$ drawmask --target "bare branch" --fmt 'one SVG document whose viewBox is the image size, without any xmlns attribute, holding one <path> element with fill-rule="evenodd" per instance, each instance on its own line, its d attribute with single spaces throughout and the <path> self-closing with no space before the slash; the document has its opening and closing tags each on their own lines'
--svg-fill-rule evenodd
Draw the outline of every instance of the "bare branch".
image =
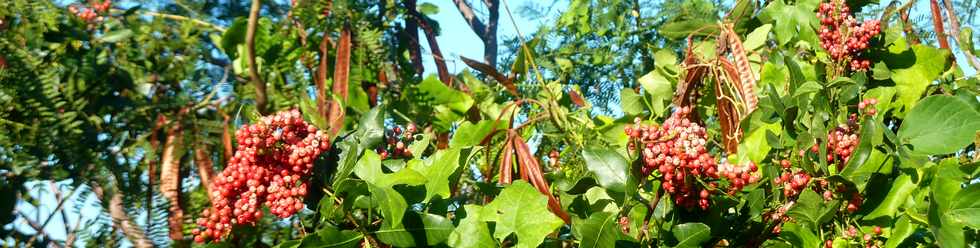
<svg viewBox="0 0 980 248">
<path fill-rule="evenodd" d="M 434 28 L 430 24 L 426 18 L 420 13 L 414 9 L 407 10 L 413 15 L 420 28 L 423 29 L 431 51 L 433 59 L 436 65 L 439 78 L 444 84 L 452 86 L 451 79 L 446 65 L 445 60 L 439 47 Z"/>
<path fill-rule="evenodd" d="M 944 6 L 945 7 L 950 24 L 950 33 L 953 37 L 953 39 L 958 45 L 961 49 L 966 57 L 968 62 L 976 69 L 980 70 L 980 62 L 969 48 L 963 49 L 959 39 L 960 35 L 960 24 L 958 18 L 955 14 L 953 5 L 951 0 L 943 0 Z"/>
<path fill-rule="evenodd" d="M 934 28 L 936 33 L 936 37 L 938 41 L 941 48 L 944 49 L 950 49 L 948 42 L 943 23 L 942 16 L 937 0 L 930 0 L 930 6 L 933 19 Z"/>
<path fill-rule="evenodd" d="M 486 33 L 486 27 L 483 23 L 475 14 L 473 10 L 469 4 L 464 0 L 452 0 L 460 13 L 472 29 L 481 40 L 487 40 Z"/>
</svg>

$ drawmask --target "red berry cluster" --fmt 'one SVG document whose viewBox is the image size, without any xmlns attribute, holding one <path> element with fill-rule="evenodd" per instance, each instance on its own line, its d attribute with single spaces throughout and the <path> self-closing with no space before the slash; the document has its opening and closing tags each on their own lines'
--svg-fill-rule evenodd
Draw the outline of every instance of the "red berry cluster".
<svg viewBox="0 0 980 248">
<path fill-rule="evenodd" d="M 860 236 L 861 240 L 865 243 L 865 247 L 870 248 L 875 248 L 882 247 L 883 243 L 882 241 L 878 239 L 882 234 L 882 230 L 880 226 L 874 226 L 871 233 L 866 233 L 862 236 Z M 849 226 L 843 235 L 845 239 L 855 239 L 859 237 L 857 228 L 853 226 Z M 824 246 L 826 248 L 833 248 L 833 240 L 829 239 L 825 241 Z"/>
<path fill-rule="evenodd" d="M 621 231 L 626 234 L 629 234 L 630 230 L 630 220 L 628 216 L 621 216 L 618 221 L 618 223 L 620 226 Z"/>
<path fill-rule="evenodd" d="M 874 116 L 876 113 L 876 108 L 874 107 L 878 102 L 876 98 L 866 98 L 859 103 L 858 106 L 859 111 L 862 111 L 869 116 Z"/>
<path fill-rule="evenodd" d="M 380 155 L 381 159 L 394 158 L 410 158 L 414 156 L 408 148 L 408 144 L 414 141 L 414 135 L 418 132 L 417 127 L 414 123 L 410 123 L 404 127 L 404 131 L 399 125 L 386 132 L 386 143 L 376 150 L 379 155 Z"/>
<path fill-rule="evenodd" d="M 798 170 L 794 173 L 791 167 L 790 161 L 781 159 L 780 164 L 783 169 L 782 174 L 773 180 L 776 185 L 783 184 L 783 193 L 787 198 L 799 195 L 807 186 L 811 180 L 811 176 L 802 170 Z"/>
<path fill-rule="evenodd" d="M 750 161 L 745 165 L 738 165 L 732 164 L 727 161 L 718 166 L 718 174 L 728 179 L 730 183 L 728 190 L 729 195 L 741 190 L 746 185 L 757 182 L 761 177 L 757 174 L 752 174 L 758 171 L 758 167 L 754 162 Z"/>
<path fill-rule="evenodd" d="M 699 185 L 695 179 L 689 179 L 688 176 L 708 179 L 705 177 L 718 178 L 718 172 L 717 163 L 712 155 L 708 153 L 706 147 L 706 130 L 698 124 L 689 120 L 687 116 L 691 113 L 691 108 L 683 107 L 674 112 L 672 116 L 665 121 L 662 126 L 650 125 L 642 125 L 637 118 L 634 125 L 625 127 L 626 134 L 633 140 L 630 144 L 631 151 L 636 151 L 636 142 L 642 145 L 641 157 L 644 164 L 640 172 L 647 176 L 657 169 L 662 175 L 662 188 L 672 195 L 677 205 L 692 208 L 697 205 L 706 210 L 709 205 L 710 190 Z M 710 189 L 716 188 L 717 183 L 712 182 Z"/>
<path fill-rule="evenodd" d="M 858 134 L 859 128 L 857 114 L 851 114 L 848 118 L 848 123 L 840 125 L 827 134 L 827 162 L 830 164 L 835 164 L 838 171 L 843 169 L 860 140 Z M 817 143 L 810 147 L 810 152 L 815 154 L 819 153 L 819 147 Z M 800 150 L 800 155 L 805 156 L 804 150 Z"/>
<path fill-rule="evenodd" d="M 850 213 L 853 213 L 857 211 L 860 207 L 863 201 L 863 197 L 858 193 L 854 193 L 850 196 L 852 197 L 847 202 L 846 210 Z"/>
<path fill-rule="evenodd" d="M 95 3 L 89 7 L 82 7 L 80 10 L 79 7 L 75 5 L 71 5 L 67 8 L 71 14 L 75 15 L 84 21 L 89 23 L 102 21 L 100 20 L 104 19 L 99 15 L 107 14 L 112 5 L 112 0 L 106 0 L 100 3 Z"/>
<path fill-rule="evenodd" d="M 791 209 L 795 205 L 795 201 L 791 201 L 775 209 L 769 214 L 764 216 L 767 218 L 767 222 L 772 222 L 776 223 L 771 232 L 774 234 L 779 235 L 781 232 L 781 228 L 782 224 L 791 220 L 791 217 L 785 214 L 789 211 L 787 210 Z"/>
<path fill-rule="evenodd" d="M 820 4 L 817 16 L 821 19 L 821 27 L 819 35 L 821 45 L 825 50 L 829 52 L 832 59 L 837 62 L 846 61 L 850 61 L 850 68 L 855 71 L 862 70 L 867 70 L 870 66 L 870 60 L 864 59 L 856 58 L 861 52 L 867 49 L 869 40 L 880 33 L 881 29 L 879 20 L 869 20 L 859 25 L 855 20 L 844 0 L 832 0 Z"/>
<path fill-rule="evenodd" d="M 303 208 L 302 200 L 308 190 L 304 180 L 311 172 L 314 160 L 330 146 L 326 134 L 303 121 L 299 111 L 294 109 L 263 117 L 258 123 L 244 126 L 236 132 L 237 150 L 223 171 L 210 184 L 212 207 L 203 211 L 197 222 L 201 228 L 193 231 L 196 242 L 203 242 L 210 239 L 220 240 L 229 233 L 233 224 L 253 224 L 262 217 L 261 203 L 267 206 L 272 214 L 282 218 L 290 216 Z"/>
</svg>

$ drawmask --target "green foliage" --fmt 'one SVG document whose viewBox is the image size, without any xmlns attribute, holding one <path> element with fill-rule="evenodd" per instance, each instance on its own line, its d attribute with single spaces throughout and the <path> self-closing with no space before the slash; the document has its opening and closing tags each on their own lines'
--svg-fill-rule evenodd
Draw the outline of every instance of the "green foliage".
<svg viewBox="0 0 980 248">
<path fill-rule="evenodd" d="M 531 247 L 548 246 L 615 247 L 819 247 L 829 242 L 834 246 L 912 247 L 917 246 L 966 247 L 980 238 L 977 146 L 980 142 L 980 82 L 960 57 L 974 50 L 970 27 L 962 27 L 954 51 L 935 47 L 920 23 L 907 33 L 897 12 L 880 12 L 886 3 L 848 1 L 861 19 L 881 18 L 883 31 L 859 57 L 873 62 L 867 72 L 831 62 L 819 39 L 818 0 L 756 2 L 573 0 L 549 23 L 523 37 L 503 37 L 500 75 L 464 70 L 445 81 L 419 73 L 412 54 L 436 55 L 433 47 L 418 46 L 405 29 L 423 19 L 444 40 L 453 30 L 441 30 L 434 14 L 454 10 L 420 2 L 413 11 L 403 8 L 408 1 L 348 1 L 263 2 L 253 47 L 270 112 L 296 108 L 319 130 L 336 131 L 328 151 L 315 161 L 301 212 L 284 220 L 267 213 L 253 226 L 235 225 L 229 237 L 199 247 Z M 249 72 L 247 2 L 194 0 L 149 7 L 118 5 L 92 22 L 78 17 L 60 2 L 13 0 L 0 12 L 0 203 L 0 223 L 19 227 L 0 231 L 0 238 L 22 246 L 109 246 L 147 242 L 157 246 L 193 247 L 193 231 L 212 195 L 204 181 L 229 177 L 218 173 L 234 157 L 238 127 L 260 120 L 255 100 L 260 94 Z M 669 161 L 645 168 L 658 155 L 646 149 L 682 133 L 670 129 L 660 137 L 629 137 L 624 130 L 637 128 L 637 121 L 651 129 L 661 127 L 677 109 L 675 90 L 683 87 L 693 95 L 691 119 L 706 130 L 704 154 L 715 157 L 717 175 L 694 175 L 687 161 Z M 76 240 L 20 231 L 46 219 L 23 214 L 25 206 L 46 213 L 58 207 L 31 187 L 49 180 L 68 184 L 77 213 L 92 195 L 106 212 L 72 230 Z M 746 62 L 759 107 L 736 121 L 735 131 L 722 130 L 721 99 L 744 105 L 743 99 L 717 91 L 733 86 L 719 59 Z M 178 171 L 176 199 L 161 191 L 161 161 L 174 161 Z M 353 32 L 350 58 L 338 58 L 340 34 L 346 27 Z M 719 40 L 719 32 L 730 23 L 745 52 L 728 50 L 731 40 Z M 328 103 L 336 103 L 344 114 L 338 127 L 331 125 Z M 349 59 L 348 81 L 336 78 L 337 64 Z M 678 197 L 686 194 L 709 204 L 691 206 Z M 686 85 L 694 69 L 705 69 L 705 77 Z M 725 136 L 738 140 L 737 150 L 721 146 Z M 738 179 L 719 168 L 750 171 Z M 666 185 L 666 175 L 684 179 L 682 185 Z M 514 83 L 517 95 L 504 90 L 504 83 Z M 675 149 L 659 153 L 688 154 L 693 151 Z M 180 209 L 184 218 L 171 220 Z M 690 56 L 701 61 L 686 65 Z"/>
</svg>

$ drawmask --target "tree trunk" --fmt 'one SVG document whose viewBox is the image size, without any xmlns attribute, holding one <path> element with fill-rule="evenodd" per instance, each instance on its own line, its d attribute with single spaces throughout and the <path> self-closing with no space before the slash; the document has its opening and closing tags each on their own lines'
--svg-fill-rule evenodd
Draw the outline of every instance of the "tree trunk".
<svg viewBox="0 0 980 248">
<path fill-rule="evenodd" d="M 484 0 L 488 8 L 489 16 L 486 29 L 486 37 L 483 39 L 484 43 L 484 58 L 489 65 L 496 68 L 497 62 L 498 45 L 497 44 L 497 30 L 499 15 L 499 0 Z"/>
</svg>

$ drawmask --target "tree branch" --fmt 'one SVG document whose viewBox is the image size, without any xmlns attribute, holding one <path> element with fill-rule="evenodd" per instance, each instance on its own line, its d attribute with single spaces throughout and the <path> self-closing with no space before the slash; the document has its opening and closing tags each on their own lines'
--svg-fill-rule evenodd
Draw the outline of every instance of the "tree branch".
<svg viewBox="0 0 980 248">
<path fill-rule="evenodd" d="M 934 28 L 936 33 L 936 37 L 938 41 L 941 48 L 944 49 L 950 49 L 944 27 L 942 17 L 939 6 L 937 0 L 930 0 L 930 4 L 931 12 L 933 19 Z"/>
<path fill-rule="evenodd" d="M 487 39 L 486 35 L 486 31 L 487 27 L 483 23 L 475 14 L 473 10 L 469 4 L 464 0 L 453 0 L 459 12 L 463 17 L 472 29 L 480 39 L 485 41 Z"/>
<path fill-rule="evenodd" d="M 135 247 L 142 248 L 146 248 L 154 246 L 146 236 L 142 229 L 138 227 L 136 223 L 134 223 L 124 209 L 122 195 L 116 191 L 108 201 L 108 209 L 114 225 L 121 229 L 123 233 L 127 236 Z M 90 186 L 98 199 L 102 202 L 106 202 L 104 189 L 97 182 L 91 182 Z"/>
<path fill-rule="evenodd" d="M 246 44 L 248 55 L 249 74 L 252 82 L 256 89 L 256 108 L 263 115 L 268 113 L 266 108 L 267 104 L 266 86 L 259 75 L 255 57 L 255 35 L 259 13 L 261 6 L 260 0 L 251 0 L 251 9 L 250 9 L 247 29 L 246 34 Z"/>
<path fill-rule="evenodd" d="M 499 0 L 484 0 L 489 12 L 488 22 L 486 27 L 484 43 L 484 59 L 490 66 L 495 68 L 497 64 L 497 55 L 498 51 L 497 40 L 497 30 L 499 15 Z"/>
<path fill-rule="evenodd" d="M 420 28 L 423 29 L 431 51 L 433 59 L 436 65 L 439 78 L 444 84 L 452 86 L 451 79 L 446 65 L 445 60 L 439 47 L 434 28 L 430 24 L 427 19 L 423 15 L 413 8 L 408 10 L 414 17 Z"/>
<path fill-rule="evenodd" d="M 464 64 L 474 69 L 492 77 L 506 88 L 509 93 L 516 97 L 520 97 L 516 87 L 513 83 L 513 78 L 509 78 L 498 71 L 492 66 L 461 56 L 460 57 Z"/>
<path fill-rule="evenodd" d="M 424 72 L 424 67 L 422 63 L 418 30 L 418 23 L 414 20 L 416 16 L 411 14 L 407 16 L 405 23 L 405 30 L 404 30 L 408 44 L 408 49 L 411 62 L 414 67 L 415 74 L 421 76 Z M 413 12 L 416 8 L 416 0 L 404 0 L 403 3 L 405 8 Z"/>
<path fill-rule="evenodd" d="M 950 30 L 954 40 L 961 49 L 966 57 L 968 62 L 972 66 L 978 70 L 980 70 L 980 61 L 978 61 L 976 57 L 970 49 L 973 48 L 963 49 L 959 39 L 960 35 L 960 24 L 958 18 L 955 14 L 953 5 L 951 0 L 942 0 L 947 13 L 947 16 L 950 22 Z"/>
</svg>

